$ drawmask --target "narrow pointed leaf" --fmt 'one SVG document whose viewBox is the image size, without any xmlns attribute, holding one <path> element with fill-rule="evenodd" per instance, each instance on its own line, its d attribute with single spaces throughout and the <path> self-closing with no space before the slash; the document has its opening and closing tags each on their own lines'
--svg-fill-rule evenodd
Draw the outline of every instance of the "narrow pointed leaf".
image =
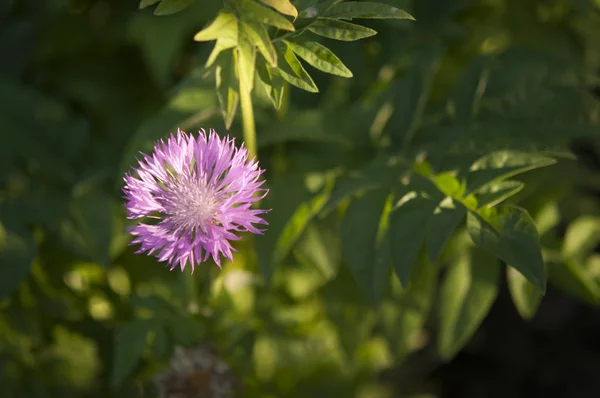
<svg viewBox="0 0 600 398">
<path fill-rule="evenodd" d="M 595 249 L 600 241 L 600 217 L 588 216 L 582 216 L 571 223 L 567 229 L 562 249 L 562 254 L 565 259 L 578 258 L 582 258 L 586 256 Z"/>
<path fill-rule="evenodd" d="M 232 54 L 228 54 L 228 56 L 220 58 L 216 70 L 216 82 L 217 94 L 222 114 L 226 128 L 229 130 L 235 117 L 239 101 L 239 86 L 235 74 L 233 58 Z"/>
<path fill-rule="evenodd" d="M 295 31 L 293 24 L 283 16 L 277 12 L 267 7 L 261 5 L 252 0 L 240 0 L 235 4 L 238 8 L 239 15 L 242 15 L 244 19 L 249 20 L 268 25 L 281 29 L 289 31 Z"/>
<path fill-rule="evenodd" d="M 240 40 L 238 47 L 236 49 L 236 63 L 238 75 L 238 79 L 240 84 L 240 91 L 244 90 L 249 93 L 253 90 L 253 86 L 255 73 L 255 60 L 256 52 L 254 46 L 245 38 Z"/>
<path fill-rule="evenodd" d="M 354 41 L 373 36 L 378 33 L 375 30 L 362 26 L 340 20 L 324 18 L 322 18 L 309 25 L 308 29 L 317 35 L 332 39 L 342 41 Z"/>
<path fill-rule="evenodd" d="M 351 202 L 342 221 L 340 234 L 343 258 L 350 269 L 361 291 L 373 302 L 377 302 L 383 289 L 384 284 L 388 277 L 389 264 L 385 259 L 385 250 L 379 254 L 380 260 L 376 258 L 378 247 L 378 234 L 386 202 L 388 198 L 388 191 L 384 189 L 378 189 L 367 193 L 363 196 Z M 381 241 L 385 242 L 385 238 Z"/>
<path fill-rule="evenodd" d="M 285 41 L 291 50 L 303 59 L 309 64 L 317 69 L 327 73 L 349 78 L 352 77 L 352 73 L 335 55 L 331 50 L 317 42 L 311 41 L 293 42 L 295 41 Z"/>
<path fill-rule="evenodd" d="M 426 240 L 427 253 L 430 261 L 435 264 L 437 261 L 444 247 L 456 229 L 465 218 L 466 214 L 465 208 L 455 202 L 448 196 L 434 211 L 431 215 L 427 223 Z"/>
<path fill-rule="evenodd" d="M 277 54 L 269 36 L 265 28 L 262 24 L 252 21 L 241 21 L 242 30 L 252 44 L 257 47 L 260 52 L 269 64 L 274 67 L 277 66 Z"/>
<path fill-rule="evenodd" d="M 496 183 L 488 184 L 481 188 L 477 192 L 477 198 L 480 207 L 491 207 L 495 206 L 518 193 L 523 189 L 524 185 L 522 182 L 510 180 L 502 181 Z"/>
<path fill-rule="evenodd" d="M 269 67 L 260 62 L 257 66 L 258 77 L 263 84 L 265 90 L 275 109 L 279 109 L 281 107 L 285 86 L 285 82 L 279 73 L 277 69 Z"/>
<path fill-rule="evenodd" d="M 318 89 L 313 80 L 303 67 L 292 50 L 287 45 L 278 43 L 278 45 L 276 46 L 280 60 L 278 64 L 279 72 L 284 80 L 297 87 L 306 91 L 318 93 Z"/>
<path fill-rule="evenodd" d="M 493 152 L 486 155 L 474 162 L 470 168 L 470 173 L 467 179 L 469 192 L 474 192 L 487 184 L 495 183 L 510 178 L 514 176 L 537 168 L 544 167 L 554 164 L 556 160 L 547 156 L 536 153 L 531 153 L 507 150 Z"/>
<path fill-rule="evenodd" d="M 283 14 L 288 15 L 294 18 L 297 18 L 298 14 L 297 10 L 292 3 L 288 0 L 260 0 L 264 3 L 268 5 Z"/>
<path fill-rule="evenodd" d="M 197 0 L 162 0 L 160 4 L 157 7 L 154 12 L 155 15 L 168 15 L 176 13 L 185 9 L 193 5 Z"/>
<path fill-rule="evenodd" d="M 470 237 L 476 245 L 496 255 L 508 265 L 514 268 L 518 271 L 543 294 L 546 288 L 546 277 L 538 233 L 530 216 L 525 210 L 518 207 L 501 205 L 489 210 L 485 215 L 485 219 L 479 214 L 469 212 L 467 216 L 467 229 Z"/>
<path fill-rule="evenodd" d="M 212 66 L 218 57 L 223 51 L 236 47 L 238 42 L 230 39 L 217 39 L 214 47 L 210 54 L 206 63 L 205 67 L 208 68 Z"/>
<path fill-rule="evenodd" d="M 329 18 L 342 19 L 351 19 L 355 18 L 372 19 L 406 19 L 415 20 L 412 16 L 406 12 L 390 5 L 382 3 L 370 2 L 360 2 L 349 1 L 336 4 L 328 10 L 324 16 Z"/>
<path fill-rule="evenodd" d="M 159 2 L 161 0 L 141 0 L 139 5 L 139 9 L 143 9 L 150 6 L 155 4 Z"/>
<path fill-rule="evenodd" d="M 212 22 L 206 27 L 194 36 L 195 41 L 227 40 L 229 41 L 225 43 L 238 42 L 238 22 L 236 17 L 232 12 L 224 10 L 220 12 L 213 22 Z"/>
<path fill-rule="evenodd" d="M 438 337 L 438 344 L 440 356 L 446 361 L 451 360 L 456 354 L 472 337 L 487 314 L 498 293 L 498 286 L 499 266 L 495 259 L 472 248 L 451 263 L 448 274 L 442 285 L 440 303 L 440 327 Z"/>
</svg>

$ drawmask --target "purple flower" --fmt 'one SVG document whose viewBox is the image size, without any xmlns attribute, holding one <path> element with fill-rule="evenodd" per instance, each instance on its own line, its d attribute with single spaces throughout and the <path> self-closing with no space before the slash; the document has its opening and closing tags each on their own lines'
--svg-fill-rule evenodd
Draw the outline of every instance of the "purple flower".
<svg viewBox="0 0 600 398">
<path fill-rule="evenodd" d="M 210 255 L 219 267 L 221 254 L 231 260 L 233 250 L 230 241 L 240 239 L 235 233 L 247 231 L 258 234 L 264 232 L 252 224 L 268 224 L 259 215 L 268 211 L 249 209 L 253 203 L 265 197 L 268 191 L 260 186 L 265 182 L 258 179 L 265 170 L 259 169 L 256 159 L 248 160 L 248 152 L 244 147 L 236 148 L 234 140 L 228 137 L 221 139 L 213 129 L 208 135 L 202 129 L 197 139 L 178 129 L 177 135 L 157 142 L 151 156 L 142 153 L 143 160 L 138 160 L 139 166 L 125 175 L 124 196 L 129 219 L 145 218 L 148 223 L 140 222 L 129 230 L 134 237 L 132 244 L 141 244 L 136 253 L 154 254 L 160 261 L 167 261 L 172 271 L 178 264 L 183 272 L 189 261 L 193 272 L 195 265 L 207 260 Z"/>
</svg>

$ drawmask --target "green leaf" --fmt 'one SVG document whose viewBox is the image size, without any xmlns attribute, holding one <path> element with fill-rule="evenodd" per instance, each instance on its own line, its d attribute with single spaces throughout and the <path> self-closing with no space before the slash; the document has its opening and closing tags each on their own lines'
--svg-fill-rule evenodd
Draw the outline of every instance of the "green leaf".
<svg viewBox="0 0 600 398">
<path fill-rule="evenodd" d="M 285 62 L 279 62 L 278 69 L 283 79 L 289 83 L 303 90 L 315 93 L 319 91 L 313 80 L 303 67 L 290 47 L 283 43 L 277 43 L 276 47 L 278 54 L 284 58 Z"/>
<path fill-rule="evenodd" d="M 100 192 L 91 192 L 83 196 L 74 199 L 70 205 L 70 220 L 61 225 L 61 230 L 63 238 L 77 253 L 88 260 L 104 266 L 108 266 L 110 262 L 110 250 L 113 234 L 113 228 L 114 216 L 116 208 L 115 204 L 111 198 Z"/>
<path fill-rule="evenodd" d="M 490 73 L 490 69 L 486 58 L 482 57 L 474 62 L 465 72 L 461 78 L 453 94 L 453 98 L 456 111 L 456 119 L 462 123 L 466 123 L 475 118 L 478 112 L 480 103 L 486 88 Z"/>
<path fill-rule="evenodd" d="M 283 14 L 288 15 L 294 18 L 297 18 L 298 14 L 297 10 L 292 3 L 288 0 L 260 0 L 264 3 L 268 5 Z"/>
<path fill-rule="evenodd" d="M 491 209 L 485 215 L 485 219 L 479 214 L 469 212 L 467 216 L 467 229 L 471 238 L 476 245 L 496 255 L 508 265 L 516 269 L 543 294 L 546 287 L 546 277 L 539 239 L 534 223 L 527 211 L 518 207 L 502 205 Z"/>
<path fill-rule="evenodd" d="M 548 268 L 549 278 L 553 285 L 579 299 L 585 300 L 593 304 L 600 304 L 600 287 L 594 278 L 594 276 L 589 269 L 579 262 L 575 261 L 569 261 L 565 263 L 560 263 L 548 262 Z"/>
<path fill-rule="evenodd" d="M 495 183 L 534 169 L 548 166 L 557 163 L 555 159 L 536 153 L 531 153 L 508 150 L 503 150 L 490 153 L 480 158 L 471 165 L 469 174 L 467 178 L 468 192 L 474 192 L 488 184 Z"/>
<path fill-rule="evenodd" d="M 134 320 L 123 325 L 117 329 L 114 341 L 114 349 L 111 382 L 113 388 L 118 387 L 130 374 L 139 362 L 143 353 L 146 343 L 148 333 L 153 326 L 154 322 L 150 320 Z"/>
<path fill-rule="evenodd" d="M 221 39 L 217 39 L 214 47 L 209 56 L 205 65 L 205 68 L 210 68 L 214 63 L 222 52 L 229 49 L 236 47 L 238 44 L 237 40 Z"/>
<path fill-rule="evenodd" d="M 391 302 L 383 302 L 381 306 L 381 320 L 384 332 L 394 353 L 401 358 L 409 352 L 418 348 L 422 340 L 424 325 L 429 315 L 434 296 L 434 290 L 437 284 L 438 271 L 436 267 L 425 259 L 416 267 L 407 287 Z"/>
<path fill-rule="evenodd" d="M 301 204 L 296 210 L 285 226 L 277 242 L 273 255 L 276 263 L 281 262 L 290 252 L 294 244 L 302 234 L 308 224 L 322 209 L 327 202 L 333 185 L 332 181 L 328 181 L 320 194 L 317 195 L 309 201 Z"/>
<path fill-rule="evenodd" d="M 139 9 L 142 9 L 148 7 L 157 3 L 162 0 L 141 0 L 139 5 Z"/>
<path fill-rule="evenodd" d="M 525 319 L 531 319 L 535 314 L 543 296 L 523 275 L 511 267 L 507 267 L 507 275 L 508 287 L 512 297 L 513 302 L 518 312 Z"/>
<path fill-rule="evenodd" d="M 317 42 L 311 41 L 303 41 L 297 42 L 289 41 L 285 41 L 289 48 L 313 67 L 327 73 L 349 78 L 352 77 L 352 73 L 335 55 L 331 50 Z"/>
<path fill-rule="evenodd" d="M 412 16 L 406 12 L 390 5 L 381 3 L 369 2 L 355 2 L 349 1 L 347 2 L 337 3 L 326 12 L 324 16 L 329 18 L 342 19 L 364 18 L 365 19 L 406 19 L 415 20 Z"/>
<path fill-rule="evenodd" d="M 259 79 L 263 84 L 265 90 L 275 109 L 279 109 L 281 107 L 285 86 L 285 82 L 276 68 L 271 68 L 260 62 L 257 66 L 257 70 Z"/>
<path fill-rule="evenodd" d="M 354 41 L 373 36 L 378 33 L 374 30 L 366 27 L 335 19 L 322 18 L 309 25 L 308 30 L 320 36 L 341 41 Z"/>
<path fill-rule="evenodd" d="M 194 41 L 202 41 L 223 40 L 229 44 L 238 42 L 238 22 L 235 14 L 227 10 L 222 10 L 217 16 L 214 21 L 209 24 L 209 25 L 194 35 Z"/>
<path fill-rule="evenodd" d="M 456 354 L 471 338 L 487 314 L 498 293 L 498 285 L 499 267 L 496 260 L 473 248 L 465 252 L 451 263 L 447 276 L 442 285 L 439 306 L 440 322 L 438 340 L 439 353 L 443 360 L 450 361 Z"/>
<path fill-rule="evenodd" d="M 228 53 L 226 57 L 220 57 L 215 72 L 217 94 L 226 129 L 229 130 L 233 122 L 237 109 L 239 101 L 239 96 L 238 83 L 235 75 L 233 55 Z"/>
<path fill-rule="evenodd" d="M 488 184 L 480 188 L 477 192 L 478 205 L 481 207 L 492 207 L 497 205 L 507 199 L 513 196 L 522 190 L 524 186 L 523 182 L 509 180 Z"/>
<path fill-rule="evenodd" d="M 307 225 L 302 236 L 299 240 L 294 250 L 294 254 L 298 257 L 301 262 L 316 267 L 327 280 L 333 279 L 337 274 L 341 260 L 339 236 L 336 228 L 332 227 L 333 221 L 331 219 L 322 221 L 320 219 L 316 226 L 314 221 Z"/>
<path fill-rule="evenodd" d="M 15 292 L 23 280 L 25 280 L 29 274 L 33 262 L 37 253 L 37 248 L 32 234 L 28 231 L 24 231 L 17 233 L 13 231 L 5 230 L 0 223 L 0 265 L 0 299 L 10 296 Z"/>
<path fill-rule="evenodd" d="M 252 21 L 247 21 L 243 20 L 241 23 L 242 30 L 251 43 L 256 46 L 265 59 L 271 66 L 276 67 L 277 65 L 277 56 L 276 51 L 266 30 L 262 24 Z"/>
<path fill-rule="evenodd" d="M 401 282 L 402 286 L 407 286 L 414 266 L 426 235 L 428 222 L 437 206 L 435 201 L 419 195 L 410 196 L 408 195 L 402 199 L 400 204 L 392 210 L 390 217 L 390 232 L 392 261 L 396 274 Z"/>
<path fill-rule="evenodd" d="M 593 251 L 600 241 L 600 217 L 588 216 L 581 216 L 571 223 L 569 225 L 566 232 L 562 249 L 562 256 L 568 260 L 575 258 L 581 259 L 586 257 Z"/>
<path fill-rule="evenodd" d="M 377 303 L 381 296 L 385 283 L 389 276 L 389 262 L 385 262 L 385 230 L 381 231 L 385 223 L 384 217 L 387 218 L 384 208 L 389 195 L 387 189 L 379 189 L 367 192 L 361 197 L 351 202 L 342 220 L 340 235 L 343 258 L 351 271 L 358 286 L 361 290 L 372 302 Z M 378 256 L 378 251 L 381 246 L 383 251 Z"/>
<path fill-rule="evenodd" d="M 276 27 L 277 28 L 289 31 L 295 31 L 294 25 L 283 16 L 269 8 L 261 5 L 252 0 L 238 0 L 236 4 L 238 11 L 238 15 L 243 15 L 244 19 L 251 20 L 264 24 Z"/>
<path fill-rule="evenodd" d="M 167 15 L 176 13 L 185 9 L 189 7 L 194 4 L 197 0 L 162 0 L 160 4 L 157 7 L 154 12 L 155 15 Z"/>
<path fill-rule="evenodd" d="M 464 219 L 466 215 L 466 211 L 464 207 L 448 196 L 438 205 L 428 220 L 426 234 L 426 245 L 429 260 L 435 265 L 444 247 L 456 229 Z"/>
<path fill-rule="evenodd" d="M 394 85 L 389 89 L 394 97 L 393 104 L 393 112 L 389 121 L 392 137 L 398 147 L 401 143 L 405 148 L 409 146 L 416 130 L 420 127 L 427 102 L 429 98 L 433 79 L 438 70 L 441 53 L 441 46 L 432 46 L 426 47 L 417 54 L 416 59 L 411 69 Z"/>
</svg>

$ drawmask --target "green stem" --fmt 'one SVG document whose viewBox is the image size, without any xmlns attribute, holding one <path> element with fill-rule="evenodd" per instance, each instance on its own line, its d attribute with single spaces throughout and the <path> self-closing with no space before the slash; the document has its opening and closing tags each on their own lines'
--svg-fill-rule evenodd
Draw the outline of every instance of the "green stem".
<svg viewBox="0 0 600 398">
<path fill-rule="evenodd" d="M 242 115 L 243 131 L 245 145 L 249 153 L 249 158 L 251 159 L 257 157 L 256 130 L 251 96 L 251 92 L 246 88 L 244 84 L 240 84 L 240 98 Z"/>
</svg>

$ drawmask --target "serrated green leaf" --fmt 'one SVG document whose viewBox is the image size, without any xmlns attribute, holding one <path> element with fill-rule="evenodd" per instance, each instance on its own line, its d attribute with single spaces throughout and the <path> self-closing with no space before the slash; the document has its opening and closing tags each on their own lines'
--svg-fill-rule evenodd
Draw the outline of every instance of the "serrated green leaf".
<svg viewBox="0 0 600 398">
<path fill-rule="evenodd" d="M 507 199 L 513 196 L 522 190 L 524 186 L 522 182 L 510 180 L 506 180 L 494 183 L 487 184 L 479 189 L 476 196 L 480 207 L 492 207 L 497 205 Z"/>
<path fill-rule="evenodd" d="M 288 20 L 280 14 L 267 7 L 261 5 L 252 0 L 240 0 L 235 3 L 238 10 L 238 15 L 243 15 L 243 18 L 247 20 L 252 20 L 259 23 L 269 25 L 281 29 L 289 31 L 295 31 L 294 25 Z"/>
<path fill-rule="evenodd" d="M 358 2 L 349 1 L 336 4 L 327 11 L 324 16 L 329 18 L 342 19 L 351 19 L 355 18 L 372 19 L 406 19 L 415 20 L 412 16 L 406 12 L 390 5 L 382 3 L 370 2 Z"/>
<path fill-rule="evenodd" d="M 269 36 L 265 28 L 262 24 L 252 21 L 241 20 L 241 26 L 242 30 L 252 44 L 256 46 L 265 59 L 271 66 L 276 67 L 277 65 L 277 54 Z"/>
<path fill-rule="evenodd" d="M 154 14 L 159 16 L 164 15 L 168 15 L 176 13 L 185 9 L 189 7 L 194 4 L 197 0 L 162 0 L 155 10 Z"/>
<path fill-rule="evenodd" d="M 111 385 L 115 388 L 119 386 L 128 377 L 140 360 L 146 344 L 147 335 L 153 325 L 153 321 L 149 320 L 134 320 L 123 325 L 116 330 L 116 335 L 114 341 L 114 347 L 113 362 L 111 378 Z"/>
<path fill-rule="evenodd" d="M 480 158 L 471 165 L 469 174 L 467 178 L 468 192 L 475 192 L 479 189 L 488 184 L 496 183 L 514 176 L 534 169 L 548 166 L 556 163 L 556 159 L 537 153 L 530 153 L 517 151 L 505 150 L 490 153 Z"/>
<path fill-rule="evenodd" d="M 296 19 L 299 13 L 292 3 L 288 0 L 260 0 L 264 3 L 268 5 L 283 14 L 291 16 Z"/>
<path fill-rule="evenodd" d="M 265 90 L 275 109 L 279 109 L 281 107 L 285 86 L 285 82 L 278 72 L 277 69 L 269 67 L 260 62 L 257 66 L 258 77 L 263 84 Z"/>
<path fill-rule="evenodd" d="M 438 345 L 441 358 L 446 361 L 451 360 L 456 354 L 471 338 L 487 314 L 498 293 L 498 285 L 499 267 L 496 260 L 472 248 L 451 263 L 447 276 L 442 285 L 439 310 L 440 318 L 440 325 L 438 337 Z"/>
<path fill-rule="evenodd" d="M 331 50 L 317 42 L 311 41 L 301 41 L 297 42 L 291 41 L 285 41 L 285 42 L 293 52 L 299 56 L 312 66 L 326 73 L 332 74 L 348 78 L 352 77 L 352 73 L 335 55 Z"/>
<path fill-rule="evenodd" d="M 309 25 L 308 30 L 320 36 L 341 41 L 354 41 L 373 36 L 378 33 L 375 30 L 359 25 L 339 20 L 326 18 L 322 18 Z"/>
<path fill-rule="evenodd" d="M 311 77 L 306 71 L 290 47 L 283 43 L 277 43 L 276 48 L 279 56 L 283 57 L 286 62 L 281 62 L 281 57 L 280 59 L 278 67 L 279 72 L 284 80 L 293 85 L 303 90 L 315 93 L 319 91 Z"/>
<path fill-rule="evenodd" d="M 232 54 L 227 54 L 228 56 L 220 58 L 215 71 L 217 94 L 226 129 L 229 130 L 233 122 L 237 109 L 239 101 L 239 90 L 238 82 L 235 75 L 234 62 Z"/>
<path fill-rule="evenodd" d="M 37 248 L 32 234 L 28 231 L 17 232 L 5 230 L 0 223 L 0 265 L 0 300 L 13 294 L 22 282 L 29 274 L 33 262 L 36 256 Z"/>
<path fill-rule="evenodd" d="M 427 224 L 437 205 L 435 201 L 420 195 L 415 195 L 410 198 L 404 198 L 402 203 L 393 209 L 390 215 L 390 232 L 392 260 L 393 266 L 402 286 L 407 286 L 410 279 L 411 273 L 416 262 L 420 250 L 424 242 L 427 229 Z"/>
<path fill-rule="evenodd" d="M 222 10 L 212 22 L 206 27 L 194 35 L 194 41 L 199 41 L 224 40 L 224 44 L 238 43 L 238 22 L 235 14 L 227 10 Z"/>
<path fill-rule="evenodd" d="M 379 302 L 385 283 L 389 276 L 389 262 L 385 261 L 386 240 L 385 231 L 380 232 L 380 226 L 384 223 L 383 218 L 385 205 L 389 195 L 388 190 L 384 189 L 378 189 L 366 193 L 361 197 L 351 202 L 342 220 L 340 235 L 343 258 L 350 269 L 358 286 L 366 296 L 374 303 Z M 378 250 L 381 246 L 383 251 L 378 254 Z"/>
<path fill-rule="evenodd" d="M 582 216 L 569 224 L 565 236 L 562 249 L 562 254 L 565 259 L 569 260 L 573 258 L 583 258 L 593 251 L 600 241 L 600 217 L 588 216 Z"/>
<path fill-rule="evenodd" d="M 157 3 L 162 0 L 141 0 L 139 5 L 139 9 L 142 9 L 148 7 Z"/>
<path fill-rule="evenodd" d="M 535 314 L 543 296 L 524 276 L 512 267 L 507 267 L 507 277 L 508 287 L 514 304 L 518 312 L 525 319 L 531 319 Z"/>
<path fill-rule="evenodd" d="M 436 263 L 444 247 L 456 229 L 464 219 L 466 215 L 466 211 L 464 207 L 456 202 L 451 198 L 447 197 L 439 204 L 431 215 L 427 223 L 427 229 L 425 238 L 428 257 L 432 263 Z"/>
<path fill-rule="evenodd" d="M 514 206 L 501 205 L 489 210 L 483 219 L 480 214 L 469 212 L 467 216 L 467 229 L 470 237 L 476 245 L 496 255 L 508 265 L 516 269 L 543 294 L 546 287 L 546 277 L 538 234 L 532 219 L 525 209 Z"/>
</svg>

